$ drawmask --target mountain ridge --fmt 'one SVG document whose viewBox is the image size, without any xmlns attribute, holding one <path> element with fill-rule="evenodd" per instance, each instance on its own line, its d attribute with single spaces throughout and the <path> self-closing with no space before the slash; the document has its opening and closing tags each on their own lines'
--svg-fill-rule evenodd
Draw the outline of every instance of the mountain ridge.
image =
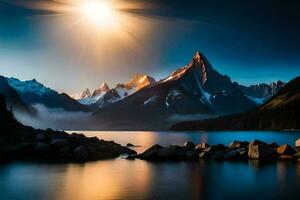
<svg viewBox="0 0 300 200">
<path fill-rule="evenodd" d="M 299 117 L 300 111 L 299 104 L 300 106 L 300 77 L 296 77 L 285 85 L 279 92 L 265 103 L 259 107 L 251 111 L 244 113 L 200 121 L 183 122 L 176 124 L 171 127 L 172 130 L 271 130 L 294 129 L 300 129 L 300 121 Z"/>
</svg>

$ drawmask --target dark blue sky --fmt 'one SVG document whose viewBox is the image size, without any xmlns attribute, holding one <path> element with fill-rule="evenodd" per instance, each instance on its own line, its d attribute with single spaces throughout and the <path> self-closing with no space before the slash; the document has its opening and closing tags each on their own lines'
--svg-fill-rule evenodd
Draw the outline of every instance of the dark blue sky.
<svg viewBox="0 0 300 200">
<path fill-rule="evenodd" d="M 127 9 L 126 13 L 140 20 L 139 25 L 134 23 L 128 31 L 136 41 L 135 47 L 123 47 L 112 52 L 106 45 L 96 56 L 98 61 L 95 61 L 95 53 L 85 53 L 83 57 L 75 48 L 81 45 L 72 45 L 74 39 L 70 35 L 79 31 L 72 29 L 72 33 L 66 33 L 61 31 L 66 25 L 63 20 L 58 17 L 50 18 L 44 16 L 48 14 L 58 14 L 42 9 L 34 9 L 8 4 L 0 0 L 0 74 L 25 79 L 35 78 L 60 91 L 65 91 L 72 93 L 88 87 L 95 88 L 103 81 L 113 84 L 127 80 L 137 72 L 150 74 L 157 78 L 162 78 L 172 71 L 189 62 L 195 51 L 200 51 L 205 54 L 214 67 L 222 73 L 227 74 L 234 80 L 246 84 L 251 84 L 261 82 L 268 82 L 280 79 L 286 81 L 300 74 L 300 4 L 293 0 L 282 1 L 278 0 L 229 0 L 225 1 L 209 0 L 142 0 L 137 1 L 147 3 L 151 2 L 151 6 L 137 9 Z M 76 39 L 76 43 L 80 43 L 81 40 Z M 39 0 L 31 0 L 36 3 Z"/>
</svg>

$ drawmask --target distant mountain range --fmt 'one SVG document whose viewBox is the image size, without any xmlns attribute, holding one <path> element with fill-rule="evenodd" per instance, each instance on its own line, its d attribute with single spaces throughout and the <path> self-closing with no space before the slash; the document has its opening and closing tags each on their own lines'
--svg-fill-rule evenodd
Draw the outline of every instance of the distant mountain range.
<svg viewBox="0 0 300 200">
<path fill-rule="evenodd" d="M 75 100 L 64 93 L 60 94 L 56 91 L 49 88 L 36 81 L 35 79 L 27 81 L 21 81 L 15 78 L 7 78 L 0 75 L 0 83 L 1 85 L 0 90 L 0 94 L 6 97 L 8 105 L 12 106 L 12 107 L 21 111 L 31 109 L 33 104 L 41 104 L 49 108 L 59 108 L 63 109 L 67 111 L 89 111 L 89 108 L 79 103 Z"/>
<path fill-rule="evenodd" d="M 248 86 L 249 87 L 245 86 L 239 85 L 239 89 L 248 97 L 250 98 L 258 104 L 262 104 L 268 100 L 276 94 L 284 87 L 285 83 L 281 81 L 276 81 L 278 82 L 275 82 L 268 84 L 265 83 Z"/>
<path fill-rule="evenodd" d="M 88 88 L 82 92 L 71 97 L 64 93 L 59 93 L 52 89 L 47 87 L 35 80 L 24 81 L 14 78 L 7 78 L 0 75 L 0 93 L 6 97 L 8 105 L 15 109 L 27 112 L 34 115 L 34 104 L 40 104 L 48 108 L 59 108 L 65 111 L 83 111 L 93 113 L 91 119 L 84 119 L 90 123 L 84 129 L 113 130 L 160 130 L 167 129 L 173 124 L 184 121 L 209 119 L 231 114 L 247 112 L 266 102 L 276 94 L 285 86 L 285 82 L 279 81 L 269 84 L 265 83 L 249 86 L 244 86 L 232 81 L 229 76 L 220 74 L 209 62 L 202 53 L 197 52 L 194 56 L 189 64 L 178 69 L 162 80 L 156 81 L 153 77 L 143 74 L 136 74 L 131 80 L 126 83 L 121 83 L 112 88 L 105 83 L 100 84 L 100 87 L 92 92 Z M 77 127 L 74 123 L 74 129 L 82 128 L 84 127 Z"/>
<path fill-rule="evenodd" d="M 93 119 L 97 124 L 95 128 L 99 129 L 122 130 L 157 130 L 166 129 L 173 123 L 194 118 L 203 119 L 243 112 L 256 108 L 257 104 L 252 97 L 246 95 L 240 87 L 246 88 L 232 81 L 227 75 L 223 75 L 214 69 L 205 57 L 201 53 L 197 52 L 193 58 L 191 63 L 185 66 L 180 68 L 164 79 L 150 84 L 146 86 L 129 96 L 109 106 L 103 107 L 94 113 Z M 267 96 L 262 97 L 267 98 Z"/>
<path fill-rule="evenodd" d="M 297 77 L 288 83 L 276 94 L 269 100 L 264 104 L 253 110 L 248 112 L 218 118 L 199 121 L 182 122 L 177 124 L 172 127 L 173 130 L 257 130 L 271 130 L 294 129 L 300 129 L 300 120 L 299 116 L 300 112 L 300 77 Z"/>
<path fill-rule="evenodd" d="M 146 86 L 154 83 L 155 79 L 147 75 L 137 74 L 130 80 L 130 81 L 124 84 L 117 84 L 114 88 L 110 89 L 108 85 L 105 82 L 101 84 L 99 88 L 97 89 L 96 89 L 92 94 L 88 88 L 85 90 L 80 94 L 74 95 L 73 98 L 77 100 L 79 102 L 84 105 L 88 105 L 96 107 L 104 107 L 114 103 L 136 92 Z"/>
</svg>

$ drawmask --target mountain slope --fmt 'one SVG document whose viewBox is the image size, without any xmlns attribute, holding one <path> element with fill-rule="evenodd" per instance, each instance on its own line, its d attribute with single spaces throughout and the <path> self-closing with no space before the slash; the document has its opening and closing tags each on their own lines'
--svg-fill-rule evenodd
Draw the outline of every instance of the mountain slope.
<svg viewBox="0 0 300 200">
<path fill-rule="evenodd" d="M 32 112 L 34 110 L 28 106 L 26 104 L 16 90 L 8 84 L 8 82 L 6 78 L 2 76 L 0 76 L 0 95 L 4 96 L 6 99 L 8 107 L 12 107 L 12 109 L 16 109 L 18 111 L 28 112 Z"/>
<path fill-rule="evenodd" d="M 13 78 L 7 78 L 7 80 L 10 86 L 14 88 L 18 93 L 26 104 L 30 105 L 37 104 L 42 104 L 47 107 L 50 108 L 61 108 L 68 111 L 87 111 L 88 109 L 86 106 L 82 105 L 64 93 L 60 94 L 54 90 L 51 89 L 43 85 L 35 80 L 35 79 L 27 81 L 20 81 L 19 79 Z"/>
<path fill-rule="evenodd" d="M 199 121 L 184 122 L 177 124 L 172 127 L 173 130 L 246 130 L 285 129 L 300 129 L 300 117 L 299 119 L 300 111 L 300 77 L 297 77 L 288 83 L 273 97 L 267 102 L 261 106 L 254 110 L 246 113 L 222 117 L 214 119 Z"/>
<path fill-rule="evenodd" d="M 260 84 L 253 85 L 246 87 L 248 86 L 245 86 L 239 85 L 239 89 L 246 95 L 251 99 L 253 99 L 259 105 L 263 104 L 276 94 L 284 87 L 285 83 L 281 81 L 276 81 L 278 82 L 273 82 L 269 84 L 264 83 Z"/>
<path fill-rule="evenodd" d="M 203 55 L 197 52 L 190 64 L 181 68 L 174 72 L 168 77 L 158 82 L 146 86 L 129 96 L 120 101 L 106 107 L 102 108 L 93 115 L 94 120 L 98 129 L 131 130 L 157 130 L 166 129 L 175 121 L 181 121 L 188 118 L 195 117 L 199 119 L 204 119 L 221 115 L 245 111 L 253 108 L 257 105 L 248 98 L 238 89 L 237 84 L 232 83 L 229 77 L 219 73 L 214 69 Z"/>
</svg>

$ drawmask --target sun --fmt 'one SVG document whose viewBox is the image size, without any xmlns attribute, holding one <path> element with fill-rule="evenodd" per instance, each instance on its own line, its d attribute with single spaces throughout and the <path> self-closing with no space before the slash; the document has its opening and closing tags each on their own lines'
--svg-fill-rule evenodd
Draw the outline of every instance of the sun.
<svg viewBox="0 0 300 200">
<path fill-rule="evenodd" d="M 117 22 L 118 22 L 117 17 L 117 12 L 111 2 L 107 0 L 85 0 L 81 7 L 81 10 L 86 19 L 91 22 L 100 27 L 111 27 L 116 26 Z"/>
</svg>

